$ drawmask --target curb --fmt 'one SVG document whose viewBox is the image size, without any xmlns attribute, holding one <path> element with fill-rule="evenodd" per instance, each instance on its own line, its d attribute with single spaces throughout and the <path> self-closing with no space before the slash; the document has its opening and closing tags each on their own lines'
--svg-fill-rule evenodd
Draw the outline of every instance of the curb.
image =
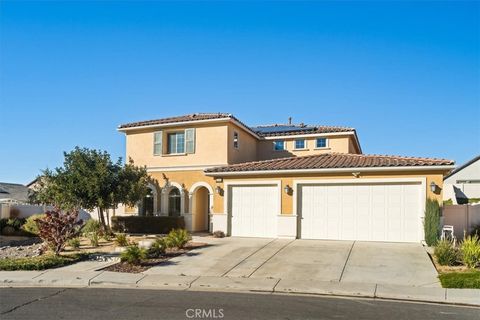
<svg viewBox="0 0 480 320">
<path fill-rule="evenodd" d="M 108 272 L 89 273 L 90 279 L 84 278 L 78 281 L 64 277 L 55 277 L 54 272 L 24 272 L 0 272 L 0 288 L 40 287 L 71 288 L 108 288 L 162 290 L 196 291 L 250 293 L 289 295 L 327 296 L 402 301 L 474 307 L 480 308 L 480 289 L 450 289 L 434 287 L 412 287 L 362 283 L 348 283 L 317 281 L 305 281 L 285 279 L 241 278 L 226 277 L 186 276 L 131 274 Z M 49 279 L 43 282 L 39 279 Z M 27 279 L 29 275 L 33 277 Z"/>
</svg>

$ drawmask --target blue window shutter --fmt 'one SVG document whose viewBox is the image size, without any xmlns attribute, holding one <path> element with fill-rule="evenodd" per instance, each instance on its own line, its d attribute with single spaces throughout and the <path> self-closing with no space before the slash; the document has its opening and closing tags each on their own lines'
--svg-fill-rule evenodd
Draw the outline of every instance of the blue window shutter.
<svg viewBox="0 0 480 320">
<path fill-rule="evenodd" d="M 163 137 L 163 132 L 161 131 L 157 131 L 159 132 L 154 132 L 154 155 L 162 155 L 163 151 L 162 143 Z"/>
<path fill-rule="evenodd" d="M 185 153 L 190 154 L 196 153 L 195 152 L 195 128 L 185 129 Z"/>
</svg>

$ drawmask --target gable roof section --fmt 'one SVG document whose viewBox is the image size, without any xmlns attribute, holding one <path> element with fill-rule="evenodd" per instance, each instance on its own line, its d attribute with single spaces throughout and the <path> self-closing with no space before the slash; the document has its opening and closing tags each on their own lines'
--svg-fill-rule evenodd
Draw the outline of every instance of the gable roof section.
<svg viewBox="0 0 480 320">
<path fill-rule="evenodd" d="M 8 183 L 4 183 L 0 182 L 0 200 L 5 199 L 10 199 L 15 200 L 21 202 L 27 202 L 28 200 L 29 189 L 25 186 L 21 184 Z"/>
<path fill-rule="evenodd" d="M 480 160 L 480 154 L 469 161 L 453 170 L 453 171 L 444 177 L 444 180 L 447 179 L 460 171 L 466 168 L 477 161 Z"/>
<path fill-rule="evenodd" d="M 346 169 L 375 168 L 407 168 L 411 167 L 422 168 L 429 168 L 434 167 L 440 169 L 444 168 L 449 169 L 455 162 L 451 160 L 430 158 L 422 158 L 395 156 L 381 155 L 346 154 L 336 153 L 326 153 L 322 154 L 297 157 L 292 157 L 269 160 L 249 162 L 222 167 L 211 168 L 204 171 L 208 174 L 246 172 L 260 172 L 283 171 L 308 170 Z"/>
</svg>

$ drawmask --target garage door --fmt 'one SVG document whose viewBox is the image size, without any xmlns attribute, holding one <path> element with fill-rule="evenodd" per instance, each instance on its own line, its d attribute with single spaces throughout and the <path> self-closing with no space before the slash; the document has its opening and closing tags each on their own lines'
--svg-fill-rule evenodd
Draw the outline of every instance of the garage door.
<svg viewBox="0 0 480 320">
<path fill-rule="evenodd" d="M 421 185 L 413 183 L 404 183 L 400 184 L 346 184 L 304 185 L 299 188 L 299 204 L 301 220 L 300 233 L 303 239 L 324 239 L 349 240 L 407 242 L 419 242 L 421 238 L 421 230 L 422 226 L 421 215 L 422 210 Z"/>
<path fill-rule="evenodd" d="M 258 237 L 277 237 L 277 224 L 276 217 L 279 213 L 279 200 L 278 187 L 275 185 L 244 185 L 240 186 L 229 186 L 230 220 L 231 236 Z"/>
</svg>

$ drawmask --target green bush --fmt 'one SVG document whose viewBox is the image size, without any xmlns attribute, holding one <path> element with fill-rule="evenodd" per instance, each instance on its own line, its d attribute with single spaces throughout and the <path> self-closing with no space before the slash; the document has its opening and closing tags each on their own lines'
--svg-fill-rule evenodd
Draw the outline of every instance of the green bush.
<svg viewBox="0 0 480 320">
<path fill-rule="evenodd" d="M 116 235 L 115 233 L 115 238 L 114 242 L 119 246 L 124 247 L 128 245 L 129 244 L 128 241 L 127 235 L 124 233 L 117 233 Z"/>
<path fill-rule="evenodd" d="M 471 237 L 472 236 L 476 235 L 480 237 L 480 224 L 478 224 L 473 227 L 471 232 L 470 233 Z"/>
<path fill-rule="evenodd" d="M 39 233 L 39 229 L 37 224 L 36 221 L 45 217 L 45 214 L 36 214 L 27 218 L 25 223 L 22 228 L 24 230 L 33 234 L 38 235 Z"/>
<path fill-rule="evenodd" d="M 97 220 L 93 219 L 88 219 L 81 229 L 82 234 L 86 236 L 90 233 L 95 232 L 100 233 L 100 231 L 102 227 L 101 223 Z"/>
<path fill-rule="evenodd" d="M 454 248 L 453 244 L 451 241 L 445 240 L 440 240 L 435 247 L 434 251 L 434 255 L 435 255 L 439 264 L 443 266 L 451 266 L 455 264 L 458 260 L 458 252 L 456 248 Z"/>
<path fill-rule="evenodd" d="M 157 238 L 148 251 L 150 257 L 158 257 L 165 253 L 165 251 L 167 247 L 167 242 L 165 238 Z"/>
<path fill-rule="evenodd" d="M 425 240 L 428 246 L 435 246 L 438 242 L 440 231 L 440 208 L 439 203 L 435 200 L 427 199 L 425 213 L 424 226 L 425 236 Z"/>
<path fill-rule="evenodd" d="M 191 237 L 187 230 L 183 229 L 175 229 L 171 231 L 170 231 L 166 238 L 166 242 L 168 247 L 170 248 L 175 247 L 179 249 L 182 249 L 191 239 Z"/>
<path fill-rule="evenodd" d="M 67 241 L 67 245 L 74 249 L 78 249 L 80 246 L 80 239 L 78 238 L 72 238 Z"/>
<path fill-rule="evenodd" d="M 26 220 L 22 218 L 9 218 L 6 223 L 6 225 L 13 227 L 16 231 L 21 229 Z"/>
<path fill-rule="evenodd" d="M 463 263 L 469 268 L 474 268 L 480 264 L 480 241 L 479 236 L 475 235 L 473 236 L 469 236 L 464 239 L 460 246 L 460 250 L 462 258 Z"/>
<path fill-rule="evenodd" d="M 126 249 L 126 250 L 121 253 L 121 261 L 136 265 L 140 264 L 142 260 L 146 259 L 147 257 L 147 250 L 143 248 L 141 248 L 136 244 L 130 244 Z"/>
<path fill-rule="evenodd" d="M 154 216 L 115 216 L 111 218 L 111 224 L 113 232 L 123 232 L 131 234 L 139 233 L 144 234 L 148 233 L 153 234 L 166 234 L 174 229 L 180 228 L 185 228 L 184 217 Z"/>
<path fill-rule="evenodd" d="M 34 257 L 22 258 L 10 258 L 0 259 L 0 270 L 8 271 L 23 270 L 42 270 L 59 267 L 65 266 L 85 259 L 89 255 L 83 254 L 59 255 L 58 256 L 51 254 Z"/>
</svg>

